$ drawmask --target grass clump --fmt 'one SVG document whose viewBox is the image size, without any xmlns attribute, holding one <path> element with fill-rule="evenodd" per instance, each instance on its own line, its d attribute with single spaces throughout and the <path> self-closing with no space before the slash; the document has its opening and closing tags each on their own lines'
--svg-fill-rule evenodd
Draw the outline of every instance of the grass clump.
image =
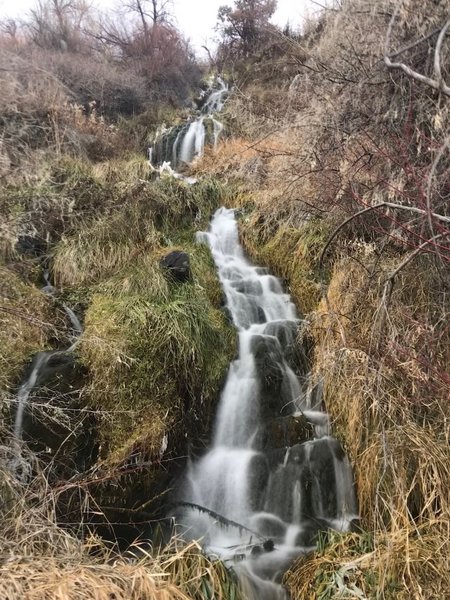
<svg viewBox="0 0 450 600">
<path fill-rule="evenodd" d="M 55 332 L 50 322 L 50 307 L 48 298 L 34 286 L 24 282 L 11 270 L 0 265 L 0 293 L 1 297 L 0 316 L 0 395 L 9 395 L 23 369 L 24 365 L 34 353 L 46 347 L 50 336 Z"/>
<path fill-rule="evenodd" d="M 142 253 L 149 252 L 159 246 L 160 234 L 156 231 L 148 209 L 136 202 L 128 204 L 120 210 L 116 210 L 111 214 L 89 220 L 84 225 L 80 223 L 73 235 L 62 240 L 56 250 L 52 268 L 57 287 L 92 285 L 110 276 L 132 262 L 138 256 Z"/>
<path fill-rule="evenodd" d="M 431 598 L 447 598 L 448 586 L 442 582 L 446 574 L 441 569 L 449 566 L 448 555 L 448 527 L 442 521 L 434 523 L 424 531 L 419 527 L 416 533 L 406 528 L 386 535 L 379 535 L 375 540 L 368 534 L 351 534 L 329 533 L 327 543 L 312 556 L 300 558 L 285 576 L 285 582 L 294 597 L 315 600 L 333 600 L 337 598 L 364 598 L 371 599 L 380 598 L 405 600 L 413 596 Z M 426 573 L 427 588 L 420 587 Z"/>
<path fill-rule="evenodd" d="M 173 429 L 175 422 L 180 429 L 180 419 L 202 418 L 202 413 L 210 414 L 210 404 L 215 397 L 234 349 L 233 333 L 218 305 L 211 305 L 211 298 L 218 300 L 216 289 L 208 287 L 214 272 L 210 260 L 205 260 L 205 250 L 192 248 L 193 281 L 185 284 L 168 283 L 158 265 L 159 252 L 138 258 L 131 269 L 125 269 L 99 287 L 86 314 L 85 328 L 80 349 L 82 361 L 88 366 L 91 376 L 90 402 L 95 408 L 111 412 L 102 430 L 105 453 L 124 457 L 138 440 L 149 454 L 158 452 L 164 435 L 170 430 L 175 438 L 180 432 Z"/>
<path fill-rule="evenodd" d="M 327 221 L 317 219 L 306 222 L 298 227 L 294 227 L 280 223 L 274 228 L 265 229 L 265 224 L 256 209 L 255 214 L 243 219 L 240 230 L 243 243 L 247 251 L 257 262 L 268 266 L 278 275 L 287 280 L 290 291 L 295 299 L 300 310 L 305 313 L 309 312 L 315 308 L 321 297 L 320 279 L 318 265 L 319 256 L 330 229 L 330 225 Z"/>
</svg>

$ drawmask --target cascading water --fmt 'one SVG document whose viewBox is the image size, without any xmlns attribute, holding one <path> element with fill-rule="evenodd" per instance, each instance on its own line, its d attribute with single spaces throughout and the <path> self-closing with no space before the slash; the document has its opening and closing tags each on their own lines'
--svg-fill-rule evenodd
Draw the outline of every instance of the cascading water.
<svg viewBox="0 0 450 600">
<path fill-rule="evenodd" d="M 328 419 L 297 377 L 289 363 L 289 356 L 295 344 L 295 332 L 300 323 L 289 295 L 284 293 L 280 281 L 263 268 L 252 266 L 245 257 L 238 238 L 238 230 L 233 210 L 222 208 L 215 213 L 208 233 L 198 233 L 198 241 L 209 244 L 227 300 L 227 306 L 239 334 L 239 355 L 231 365 L 219 405 L 211 447 L 204 457 L 190 465 L 180 491 L 180 506 L 176 518 L 186 539 L 201 538 L 207 552 L 218 555 L 224 560 L 232 560 L 250 598 L 254 600 L 284 598 L 286 594 L 280 584 L 282 574 L 293 558 L 315 545 L 318 531 L 330 528 L 347 530 L 358 516 L 350 464 L 338 441 L 328 435 Z"/>
<path fill-rule="evenodd" d="M 38 352 L 33 358 L 30 374 L 20 386 L 17 395 L 17 408 L 14 425 L 14 438 L 19 441 L 22 436 L 23 422 L 25 410 L 31 393 L 39 384 L 40 380 L 59 367 L 60 363 L 73 351 L 78 343 L 78 338 L 83 331 L 81 323 L 77 316 L 71 308 L 64 304 L 62 306 L 70 321 L 73 333 L 72 337 L 74 341 L 70 347 L 63 350 L 46 351 Z M 46 284 L 40 291 L 49 295 L 54 295 L 58 290 L 50 283 L 48 271 L 44 271 L 44 279 Z"/>
<path fill-rule="evenodd" d="M 154 167 L 165 163 L 176 169 L 179 165 L 191 163 L 194 159 L 203 155 L 205 144 L 209 143 L 215 146 L 222 130 L 224 125 L 212 116 L 222 109 L 228 93 L 228 86 L 219 76 L 212 84 L 210 90 L 204 94 L 205 100 L 201 109 L 195 118 L 184 125 L 167 129 L 163 127 L 157 132 L 154 144 L 148 150 L 149 163 Z"/>
</svg>

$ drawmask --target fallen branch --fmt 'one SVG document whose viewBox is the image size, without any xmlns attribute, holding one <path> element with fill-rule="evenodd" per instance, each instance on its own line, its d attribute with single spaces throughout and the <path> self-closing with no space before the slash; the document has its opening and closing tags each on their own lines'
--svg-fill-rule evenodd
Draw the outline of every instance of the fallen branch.
<svg viewBox="0 0 450 600">
<path fill-rule="evenodd" d="M 186 507 L 195 509 L 199 511 L 207 514 L 216 520 L 223 525 L 227 526 L 231 526 L 237 528 L 242 532 L 243 530 L 247 531 L 253 535 L 257 536 L 260 540 L 266 540 L 267 538 L 241 524 L 227 518 L 223 516 L 212 510 L 200 505 L 194 503 L 186 502 L 177 502 L 172 506 L 179 507 Z"/>
</svg>

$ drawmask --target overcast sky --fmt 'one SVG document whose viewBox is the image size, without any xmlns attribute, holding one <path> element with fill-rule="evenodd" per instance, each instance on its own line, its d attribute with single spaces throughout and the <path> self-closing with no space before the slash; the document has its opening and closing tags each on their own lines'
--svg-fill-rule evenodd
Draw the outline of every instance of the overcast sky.
<svg viewBox="0 0 450 600">
<path fill-rule="evenodd" d="M 172 0 L 174 14 L 178 27 L 190 38 L 192 43 L 197 50 L 204 44 L 211 46 L 215 34 L 214 29 L 217 19 L 218 8 L 225 4 L 232 4 L 232 0 Z M 308 12 L 312 13 L 319 8 L 310 0 L 278 0 L 278 9 L 272 21 L 276 24 L 283 26 L 288 22 L 295 27 L 302 24 L 303 16 Z M 25 17 L 30 9 L 35 4 L 35 0 L 0 0 L 0 17 Z M 91 0 L 91 5 L 99 9 L 112 8 L 121 3 L 116 0 Z"/>
</svg>

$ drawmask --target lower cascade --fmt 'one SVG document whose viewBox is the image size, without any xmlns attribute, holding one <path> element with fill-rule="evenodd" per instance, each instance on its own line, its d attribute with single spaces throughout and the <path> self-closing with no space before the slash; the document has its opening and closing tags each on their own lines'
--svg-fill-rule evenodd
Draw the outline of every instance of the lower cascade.
<svg viewBox="0 0 450 600">
<path fill-rule="evenodd" d="M 190 464 L 180 487 L 176 520 L 185 540 L 201 539 L 206 552 L 232 563 L 250 599 L 286 598 L 281 583 L 282 575 L 294 558 L 314 548 L 319 532 L 330 528 L 347 531 L 358 518 L 352 471 L 349 462 L 338 441 L 329 435 L 327 417 L 316 394 L 308 392 L 307 373 L 295 374 L 298 363 L 295 344 L 296 333 L 302 322 L 289 295 L 284 292 L 280 281 L 264 268 L 253 266 L 246 258 L 240 244 L 234 210 L 220 208 L 213 217 L 209 232 L 197 233 L 198 241 L 209 245 L 226 295 L 227 308 L 239 334 L 239 354 L 230 366 L 219 404 L 211 446 L 201 459 Z"/>
</svg>

